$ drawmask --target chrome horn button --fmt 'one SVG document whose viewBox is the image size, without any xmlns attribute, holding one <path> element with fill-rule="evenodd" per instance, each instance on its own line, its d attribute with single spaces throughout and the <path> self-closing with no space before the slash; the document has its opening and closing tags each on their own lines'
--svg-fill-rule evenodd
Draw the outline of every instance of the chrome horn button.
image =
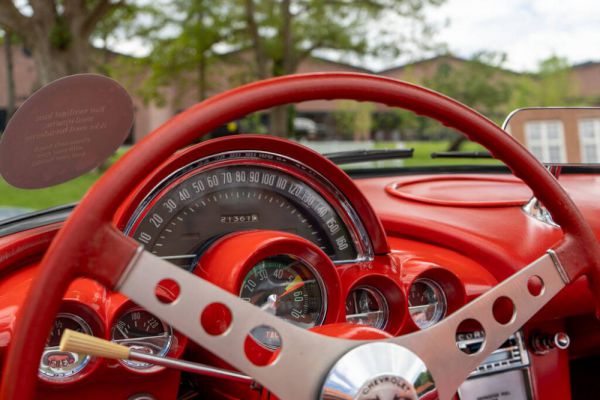
<svg viewBox="0 0 600 400">
<path fill-rule="evenodd" d="M 415 354 L 404 347 L 389 342 L 374 342 L 361 345 L 350 350 L 339 359 L 330 370 L 324 382 L 320 397 L 323 400 L 415 400 L 425 398 L 435 398 L 436 387 L 432 376 L 424 362 Z"/>
</svg>

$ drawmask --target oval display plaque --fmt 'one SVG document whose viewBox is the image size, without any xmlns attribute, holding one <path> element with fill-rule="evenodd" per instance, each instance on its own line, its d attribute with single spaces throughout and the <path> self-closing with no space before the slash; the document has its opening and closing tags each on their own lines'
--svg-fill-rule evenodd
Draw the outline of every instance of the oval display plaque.
<svg viewBox="0 0 600 400">
<path fill-rule="evenodd" d="M 9 122 L 0 142 L 0 173 L 7 182 L 16 187 L 28 189 L 44 188 L 68 181 L 94 169 L 107 160 L 126 139 L 132 128 L 134 112 L 132 100 L 126 90 L 114 80 L 104 76 L 93 74 L 80 74 L 59 79 L 45 86 L 36 92 L 21 105 Z"/>
</svg>

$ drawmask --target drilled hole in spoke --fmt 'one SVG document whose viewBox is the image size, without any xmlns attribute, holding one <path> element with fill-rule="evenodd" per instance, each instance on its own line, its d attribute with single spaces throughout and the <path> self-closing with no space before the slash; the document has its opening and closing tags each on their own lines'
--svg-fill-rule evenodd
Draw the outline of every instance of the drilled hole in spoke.
<svg viewBox="0 0 600 400">
<path fill-rule="evenodd" d="M 493 315 L 496 321 L 501 324 L 504 325 L 511 323 L 514 319 L 515 315 L 515 306 L 513 302 L 509 297 L 501 296 L 494 302 L 492 310 L 493 311 Z"/>
<path fill-rule="evenodd" d="M 230 309 L 225 305 L 221 303 L 210 303 L 203 311 L 200 317 L 200 321 L 203 328 L 208 334 L 215 336 L 224 334 L 229 328 L 232 322 L 232 315 Z"/>
<path fill-rule="evenodd" d="M 171 279 L 163 279 L 156 285 L 155 290 L 155 295 L 158 300 L 162 303 L 167 304 L 171 304 L 179 298 L 180 292 L 180 288 L 179 284 L 175 281 Z"/>
<path fill-rule="evenodd" d="M 536 297 L 541 295 L 544 291 L 544 283 L 541 277 L 537 276 L 538 275 L 534 275 L 528 278 L 527 285 L 528 290 L 531 295 Z"/>
<path fill-rule="evenodd" d="M 458 349 L 467 354 L 476 354 L 483 348 L 485 341 L 485 331 L 482 325 L 477 320 L 471 319 L 466 319 L 457 327 L 456 334 L 456 342 Z"/>
<path fill-rule="evenodd" d="M 261 325 L 252 329 L 246 337 L 244 344 L 244 351 L 249 361 L 258 366 L 265 366 L 273 364 L 277 360 L 282 344 L 281 337 L 278 331 L 273 328 L 273 327 L 265 325 Z"/>
</svg>

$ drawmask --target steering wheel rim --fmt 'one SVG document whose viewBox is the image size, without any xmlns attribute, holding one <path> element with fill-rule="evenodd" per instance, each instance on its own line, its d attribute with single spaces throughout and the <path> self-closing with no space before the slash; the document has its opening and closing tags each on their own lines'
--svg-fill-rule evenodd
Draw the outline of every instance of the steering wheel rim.
<svg viewBox="0 0 600 400">
<path fill-rule="evenodd" d="M 466 106 L 438 93 L 404 82 L 377 76 L 349 73 L 321 73 L 288 76 L 255 83 L 229 91 L 198 104 L 167 122 L 143 140 L 122 158 L 90 189 L 65 223 L 43 258 L 39 275 L 30 288 L 27 304 L 22 306 L 4 368 L 0 397 L 4 399 L 29 399 L 34 397 L 38 364 L 47 335 L 59 307 L 62 295 L 75 277 L 87 276 L 113 289 L 138 249 L 137 242 L 125 237 L 111 225 L 111 219 L 121 200 L 149 170 L 174 152 L 223 124 L 251 113 L 284 104 L 313 100 L 345 99 L 375 102 L 406 109 L 434 119 L 465 134 L 488 149 L 494 156 L 503 162 L 530 187 L 551 213 L 564 232 L 564 239 L 556 249 L 568 279 L 572 281 L 583 274 L 589 274 L 594 293 L 600 293 L 600 247 L 590 227 L 565 191 L 537 159 L 509 135 L 489 120 Z"/>
</svg>

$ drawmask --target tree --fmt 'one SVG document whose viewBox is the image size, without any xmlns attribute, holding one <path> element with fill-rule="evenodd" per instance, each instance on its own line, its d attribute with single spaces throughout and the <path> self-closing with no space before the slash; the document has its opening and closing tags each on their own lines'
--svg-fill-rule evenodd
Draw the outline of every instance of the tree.
<svg viewBox="0 0 600 400">
<path fill-rule="evenodd" d="M 425 80 L 424 85 L 466 104 L 499 123 L 507 114 L 506 109 L 511 96 L 513 85 L 511 78 L 511 73 L 501 68 L 506 59 L 505 55 L 491 52 L 482 52 L 476 54 L 469 60 L 463 63 L 455 65 L 445 62 L 439 65 L 434 75 L 430 78 Z M 457 151 L 466 140 L 465 135 L 455 135 L 455 139 L 451 141 L 448 151 Z"/>
<path fill-rule="evenodd" d="M 538 66 L 538 70 L 532 74 L 525 74 L 516 82 L 513 95 L 511 101 L 511 110 L 523 107 L 540 106 L 567 106 L 580 105 L 584 103 L 584 99 L 577 93 L 576 85 L 571 76 L 571 67 L 567 59 L 555 55 L 541 61 Z"/>
<path fill-rule="evenodd" d="M 90 38 L 98 24 L 114 9 L 125 5 L 125 0 L 28 0 L 26 4 L 13 0 L 0 0 L 0 25 L 20 36 L 28 48 L 32 51 L 38 75 L 39 84 L 45 84 L 65 75 L 89 71 L 91 64 L 91 51 Z"/>
<path fill-rule="evenodd" d="M 164 4 L 160 13 L 155 14 L 153 25 L 145 34 L 146 38 L 152 44 L 153 49 L 148 59 L 151 73 L 144 87 L 144 94 L 147 99 L 161 100 L 160 88 L 169 85 L 175 85 L 183 91 L 195 89 L 197 101 L 206 99 L 209 86 L 207 79 L 207 72 L 211 62 L 216 58 L 216 46 L 224 41 L 231 35 L 234 16 L 239 15 L 234 12 L 235 4 L 216 0 L 182 0 L 172 4 Z"/>
<path fill-rule="evenodd" d="M 409 42 L 413 43 L 418 40 L 382 29 L 377 36 L 377 42 L 368 40 L 369 30 L 373 30 L 373 22 L 386 16 L 395 15 L 403 22 L 413 24 L 422 37 L 429 37 L 431 30 L 424 18 L 424 11 L 427 6 L 441 4 L 444 0 L 340 0 L 334 1 L 312 0 L 236 0 L 243 5 L 245 13 L 245 29 L 241 37 L 237 36 L 234 39 L 244 47 L 252 49 L 256 77 L 260 79 L 296 73 L 299 63 L 317 51 L 335 50 L 358 55 L 379 54 L 398 55 Z M 272 132 L 281 135 L 286 135 L 290 126 L 287 107 L 279 107 L 272 110 L 270 114 Z"/>
<path fill-rule="evenodd" d="M 7 102 L 5 122 L 7 123 L 16 109 L 15 82 L 14 72 L 13 51 L 13 33 L 9 30 L 4 30 L 4 54 L 6 61 L 6 73 L 7 95 Z"/>
</svg>

